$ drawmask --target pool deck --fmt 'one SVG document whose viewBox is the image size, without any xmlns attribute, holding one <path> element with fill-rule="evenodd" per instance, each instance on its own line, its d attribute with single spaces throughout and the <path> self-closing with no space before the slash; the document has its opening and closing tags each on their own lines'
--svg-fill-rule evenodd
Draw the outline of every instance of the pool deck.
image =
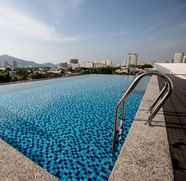
<svg viewBox="0 0 186 181">
<path fill-rule="evenodd" d="M 165 124 L 165 120 L 164 115 L 161 109 L 153 120 L 152 127 L 146 124 L 149 113 L 148 109 L 159 92 L 159 87 L 157 77 L 152 77 L 149 83 L 142 101 L 137 113 L 133 124 L 130 130 L 117 161 L 111 175 L 109 179 L 111 181 L 170 181 L 174 180 L 172 165 L 169 149 L 169 145 L 167 135 Z"/>
<path fill-rule="evenodd" d="M 175 181 L 185 181 L 186 179 L 186 79 L 175 76 L 172 76 L 172 78 L 174 86 L 173 92 L 171 96 L 168 100 L 163 106 L 166 124 L 167 133 L 168 137 L 168 141 L 170 150 L 171 157 L 173 165 L 174 177 Z M 161 83 L 161 79 L 159 82 L 161 87 L 162 81 Z"/>
<path fill-rule="evenodd" d="M 9 145 L 2 140 L 0 138 L 0 181 L 55 181 L 59 180 L 55 177 L 51 175 L 46 171 L 37 165 L 29 159 Z"/>
</svg>

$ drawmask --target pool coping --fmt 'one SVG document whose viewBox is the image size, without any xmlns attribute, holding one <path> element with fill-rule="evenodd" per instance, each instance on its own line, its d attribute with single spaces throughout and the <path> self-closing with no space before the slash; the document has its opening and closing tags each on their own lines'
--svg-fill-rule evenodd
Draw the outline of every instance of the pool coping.
<svg viewBox="0 0 186 181">
<path fill-rule="evenodd" d="M 36 79 L 26 80 L 13 81 L 7 82 L 0 82 L 0 86 L 12 85 L 16 84 L 31 83 L 35 82 L 46 81 L 58 79 L 65 79 L 75 77 L 81 76 L 92 75 L 110 75 L 117 76 L 115 75 L 122 76 L 134 76 L 136 75 L 116 74 L 78 74 L 76 75 L 64 75 L 59 77 L 45 78 Z"/>
<path fill-rule="evenodd" d="M 174 179 L 171 159 L 169 149 L 167 134 L 165 124 L 165 120 L 163 110 L 161 109 L 153 120 L 152 124 L 153 126 L 146 124 L 149 113 L 148 109 L 159 92 L 159 87 L 157 77 L 153 76 L 148 84 L 147 88 L 138 110 L 132 126 L 127 137 L 117 160 L 108 181 L 148 181 L 173 181 Z"/>
<path fill-rule="evenodd" d="M 59 179 L 52 175 L 28 158 L 8 144 L 1 139 L 0 140 L 0 181 L 58 181 Z"/>
<path fill-rule="evenodd" d="M 35 79 L 25 80 L 12 81 L 8 82 L 0 82 L 0 86 L 9 85 L 19 84 L 28 83 L 36 82 L 43 81 L 52 80 L 57 79 L 70 78 L 71 77 L 82 76 L 82 74 L 77 74 L 79 75 L 66 75 L 58 77 L 44 78 Z"/>
</svg>

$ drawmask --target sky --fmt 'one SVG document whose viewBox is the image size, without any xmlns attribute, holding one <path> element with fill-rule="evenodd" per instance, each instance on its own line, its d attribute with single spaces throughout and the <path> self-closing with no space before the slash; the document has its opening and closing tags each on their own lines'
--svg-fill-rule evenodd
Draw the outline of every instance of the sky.
<svg viewBox="0 0 186 181">
<path fill-rule="evenodd" d="M 0 0 L 0 54 L 6 54 L 28 60 L 32 60 L 40 63 L 49 62 L 56 63 L 68 61 L 71 58 L 77 58 L 83 61 L 110 59 L 116 64 L 125 62 L 128 53 L 134 52 L 139 54 L 139 59 L 143 62 L 150 62 L 156 60 L 164 61 L 173 58 L 175 52 L 186 52 L 186 0 L 31 0 Z"/>
</svg>

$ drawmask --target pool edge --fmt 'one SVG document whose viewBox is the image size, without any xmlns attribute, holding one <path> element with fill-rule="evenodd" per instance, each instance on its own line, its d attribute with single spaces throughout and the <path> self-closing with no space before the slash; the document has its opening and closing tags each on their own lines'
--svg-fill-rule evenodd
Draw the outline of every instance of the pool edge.
<svg viewBox="0 0 186 181">
<path fill-rule="evenodd" d="M 59 179 L 52 175 L 28 158 L 8 144 L 1 139 L 0 140 L 0 181 L 10 180 L 11 181 L 19 181 L 23 180 L 30 181 L 58 181 Z"/>
</svg>

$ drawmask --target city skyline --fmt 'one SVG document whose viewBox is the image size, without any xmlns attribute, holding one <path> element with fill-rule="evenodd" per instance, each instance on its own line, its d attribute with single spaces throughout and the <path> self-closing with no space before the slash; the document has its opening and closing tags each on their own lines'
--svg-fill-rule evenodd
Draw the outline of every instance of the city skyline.
<svg viewBox="0 0 186 181">
<path fill-rule="evenodd" d="M 0 24 L 1 32 L 0 37 L 1 41 L 0 46 L 0 54 L 7 54 L 21 58 L 35 61 L 39 63 L 49 62 L 54 63 L 58 63 L 62 60 L 66 61 L 71 58 L 77 58 L 81 60 L 98 59 L 111 59 L 116 64 L 125 61 L 129 52 L 135 52 L 139 54 L 141 60 L 156 60 L 154 59 L 171 60 L 175 52 L 186 52 L 185 44 L 186 40 L 185 34 L 186 28 L 186 4 L 183 0 L 173 1 L 175 0 L 153 1 L 150 3 L 146 0 L 139 1 L 119 0 L 117 2 L 112 0 L 95 1 L 81 0 L 60 0 L 48 1 L 44 0 L 36 1 L 7 0 L 7 1 L 0 0 L 1 4 L 0 11 Z"/>
</svg>

